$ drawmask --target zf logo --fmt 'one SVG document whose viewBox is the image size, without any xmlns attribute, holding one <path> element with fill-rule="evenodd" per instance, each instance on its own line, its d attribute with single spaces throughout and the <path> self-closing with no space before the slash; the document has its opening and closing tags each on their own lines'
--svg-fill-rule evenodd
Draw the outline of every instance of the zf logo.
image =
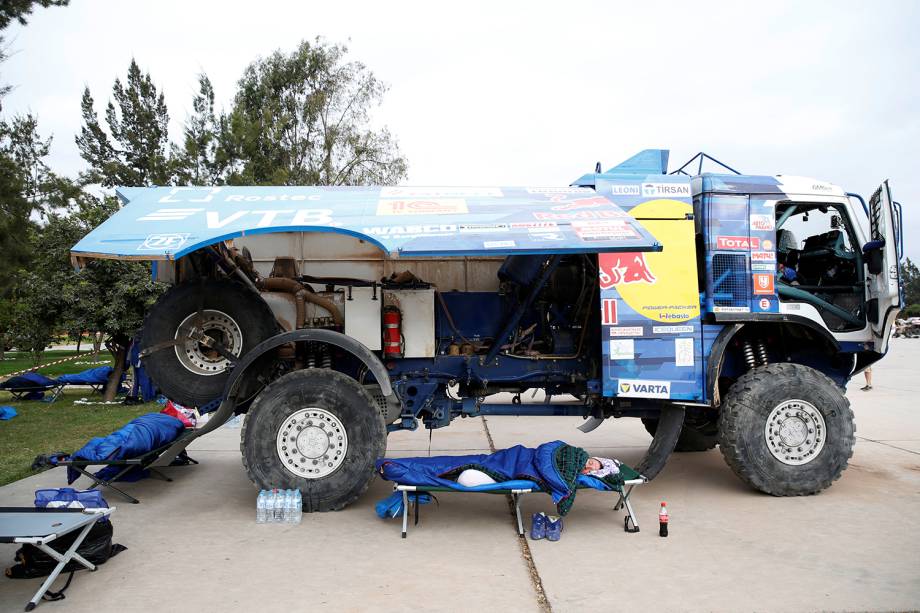
<svg viewBox="0 0 920 613">
<path fill-rule="evenodd" d="M 190 234 L 170 233 L 167 234 L 153 234 L 148 236 L 138 248 L 138 250 L 145 251 L 175 251 L 184 245 Z"/>
</svg>

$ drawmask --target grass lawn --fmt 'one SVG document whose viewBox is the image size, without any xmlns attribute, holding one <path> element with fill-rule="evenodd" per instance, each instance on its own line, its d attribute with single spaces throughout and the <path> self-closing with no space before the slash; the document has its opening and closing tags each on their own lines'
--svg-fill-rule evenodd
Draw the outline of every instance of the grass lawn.
<svg viewBox="0 0 920 613">
<path fill-rule="evenodd" d="M 70 361 L 59 364 L 38 369 L 38 372 L 50 377 L 55 377 L 62 374 L 78 373 L 91 368 L 107 365 L 112 365 L 113 360 L 109 351 L 103 350 L 99 354 L 99 364 L 91 363 L 91 352 L 81 351 L 82 356 Z M 31 354 L 27 352 L 10 351 L 5 353 L 5 358 L 0 364 L 0 376 L 30 368 L 34 366 Z M 77 355 L 77 351 L 69 350 L 50 350 L 44 352 L 40 363 L 45 364 L 69 357 Z"/>
<path fill-rule="evenodd" d="M 67 390 L 53 404 L 39 401 L 13 401 L 8 393 L 0 391 L 0 404 L 13 406 L 19 415 L 8 421 L 0 421 L 0 485 L 32 475 L 30 466 L 36 455 L 57 451 L 71 452 L 82 446 L 92 437 L 106 435 L 141 414 L 160 411 L 162 407 L 156 402 L 133 406 L 117 405 L 75 405 L 74 401 L 84 397 L 96 401 L 102 400 L 99 394 L 90 396 L 87 390 Z M 64 469 L 58 469 L 61 474 L 61 487 L 66 485 Z"/>
</svg>

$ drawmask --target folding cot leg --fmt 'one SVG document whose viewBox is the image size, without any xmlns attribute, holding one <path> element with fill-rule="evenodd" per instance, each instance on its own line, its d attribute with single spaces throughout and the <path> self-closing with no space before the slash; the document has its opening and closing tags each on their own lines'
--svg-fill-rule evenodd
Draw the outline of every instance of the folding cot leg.
<svg viewBox="0 0 920 613">
<path fill-rule="evenodd" d="M 134 467 L 134 465 L 130 465 L 121 471 L 113 478 L 109 480 L 103 480 L 90 473 L 80 466 L 71 466 L 77 470 L 77 471 L 91 479 L 94 482 L 86 489 L 93 489 L 98 485 L 102 485 L 113 490 L 130 502 L 134 504 L 139 504 L 139 500 L 131 496 L 116 486 L 112 485 L 112 482 L 116 480 Z"/>
<path fill-rule="evenodd" d="M 622 506 L 626 508 L 626 515 L 624 518 L 624 531 L 631 533 L 635 533 L 640 531 L 635 514 L 629 499 L 629 494 L 632 488 L 629 488 L 625 494 L 621 493 Z M 632 528 L 630 528 L 630 523 L 632 524 Z"/>
<path fill-rule="evenodd" d="M 25 608 L 25 612 L 33 610 L 71 559 L 75 560 L 93 572 L 97 567 L 78 554 L 76 552 L 83 541 L 96 522 L 95 521 L 87 524 L 82 530 L 69 549 L 62 555 L 45 543 L 37 544 L 42 551 L 58 561 L 58 564 L 44 582 Z"/>
<path fill-rule="evenodd" d="M 402 528 L 402 538 L 407 538 L 408 518 L 408 506 L 409 504 L 407 491 L 403 489 L 402 494 L 403 507 Z"/>
<path fill-rule="evenodd" d="M 520 505 L 520 501 L 522 494 L 517 493 L 513 493 L 512 495 L 514 503 L 515 512 L 516 516 L 517 528 L 519 536 L 524 537 L 524 532 L 521 515 Z"/>
<path fill-rule="evenodd" d="M 623 506 L 624 497 L 627 498 L 628 498 L 632 491 L 634 485 L 630 485 L 627 489 L 624 496 L 624 492 L 620 489 L 618 501 L 612 510 L 616 511 L 624 507 Z"/>
</svg>

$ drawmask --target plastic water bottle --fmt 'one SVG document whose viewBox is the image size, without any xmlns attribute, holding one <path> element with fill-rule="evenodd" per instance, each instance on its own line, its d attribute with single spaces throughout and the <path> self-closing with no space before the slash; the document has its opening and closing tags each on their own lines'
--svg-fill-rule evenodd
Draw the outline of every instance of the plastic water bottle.
<svg viewBox="0 0 920 613">
<path fill-rule="evenodd" d="M 292 490 L 288 489 L 285 490 L 284 511 L 284 523 L 293 523 L 293 505 L 294 503 Z"/>
<path fill-rule="evenodd" d="M 302 520 L 303 509 L 302 506 L 302 495 L 300 489 L 294 489 L 294 500 L 295 504 L 294 521 L 295 524 L 300 524 Z"/>
<path fill-rule="evenodd" d="M 260 490 L 257 499 L 257 503 L 256 522 L 262 524 L 266 523 L 267 517 L 266 506 L 267 494 L 266 490 Z"/>
<path fill-rule="evenodd" d="M 668 537 L 668 532 L 669 514 L 666 506 L 666 502 L 661 502 L 659 514 L 659 526 L 660 524 L 659 535 L 662 537 Z"/>
<path fill-rule="evenodd" d="M 277 488 L 274 488 L 272 495 L 272 521 L 277 523 L 282 521 L 283 511 L 283 497 Z"/>
</svg>

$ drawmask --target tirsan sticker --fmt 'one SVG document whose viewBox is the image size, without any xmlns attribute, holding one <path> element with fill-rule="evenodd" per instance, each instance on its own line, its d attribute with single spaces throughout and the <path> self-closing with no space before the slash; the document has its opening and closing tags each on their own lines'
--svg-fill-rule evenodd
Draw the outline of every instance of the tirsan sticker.
<svg viewBox="0 0 920 613">
<path fill-rule="evenodd" d="M 688 198 L 692 195 L 689 183 L 643 183 L 641 187 L 643 197 L 652 198 L 680 198 L 684 197 Z"/>
<path fill-rule="evenodd" d="M 713 312 L 722 313 L 750 313 L 750 308 L 746 306 L 713 306 Z"/>
<path fill-rule="evenodd" d="M 484 241 L 482 246 L 486 249 L 490 249 L 509 248 L 515 247 L 516 243 L 512 240 L 504 240 L 502 241 Z"/>
<path fill-rule="evenodd" d="M 772 296 L 775 292 L 774 287 L 774 274 L 752 274 L 753 279 L 754 293 L 756 295 L 768 294 Z"/>
<path fill-rule="evenodd" d="M 694 329 L 693 326 L 686 326 L 676 325 L 674 326 L 653 326 L 652 331 L 655 334 L 680 334 L 693 333 Z"/>
<path fill-rule="evenodd" d="M 617 315 L 617 303 L 616 299 L 602 299 L 602 325 L 616 325 L 618 320 Z"/>
<path fill-rule="evenodd" d="M 759 231 L 772 231 L 775 226 L 775 220 L 773 215 L 755 214 L 750 214 L 750 225 L 752 230 Z"/>
<path fill-rule="evenodd" d="M 634 339 L 612 339 L 610 342 L 610 350 L 609 354 L 611 360 L 634 360 Z"/>
<path fill-rule="evenodd" d="M 717 249 L 728 250 L 748 250 L 760 248 L 760 239 L 755 237 L 733 236 L 717 236 Z"/>
<path fill-rule="evenodd" d="M 640 196 L 640 185 L 614 185 L 610 185 L 610 190 L 613 195 L 632 196 Z"/>
<path fill-rule="evenodd" d="M 595 208 L 602 207 L 609 207 L 612 203 L 604 197 L 596 196 L 595 197 L 578 199 L 555 206 L 551 207 L 551 210 L 556 211 L 569 211 Z"/>
<path fill-rule="evenodd" d="M 670 381 L 656 381 L 623 379 L 619 379 L 617 388 L 618 396 L 627 397 L 658 398 L 670 398 Z"/>
<path fill-rule="evenodd" d="M 609 327 L 609 337 L 633 337 L 644 336 L 644 329 L 640 326 L 627 326 L 623 327 Z"/>
<path fill-rule="evenodd" d="M 644 253 L 635 253 L 626 253 L 601 254 L 599 258 L 599 281 L 601 289 L 609 289 L 619 284 L 642 283 L 655 284 L 656 278 L 646 264 Z"/>
<path fill-rule="evenodd" d="M 500 188 L 484 187 L 413 187 L 385 186 L 380 188 L 380 198 L 418 199 L 445 198 L 488 198 L 495 197 L 500 198 L 504 196 Z"/>
<path fill-rule="evenodd" d="M 775 262 L 776 260 L 775 252 L 771 251 L 751 251 L 751 262 Z"/>
<path fill-rule="evenodd" d="M 189 237 L 188 233 L 179 234 L 177 233 L 166 233 L 162 234 L 152 234 L 146 237 L 143 243 L 137 249 L 140 251 L 174 251 L 183 246 Z"/>
<path fill-rule="evenodd" d="M 405 199 L 379 200 L 376 212 L 377 216 L 404 215 L 440 215 L 469 213 L 465 198 L 440 198 L 438 199 Z"/>
</svg>

